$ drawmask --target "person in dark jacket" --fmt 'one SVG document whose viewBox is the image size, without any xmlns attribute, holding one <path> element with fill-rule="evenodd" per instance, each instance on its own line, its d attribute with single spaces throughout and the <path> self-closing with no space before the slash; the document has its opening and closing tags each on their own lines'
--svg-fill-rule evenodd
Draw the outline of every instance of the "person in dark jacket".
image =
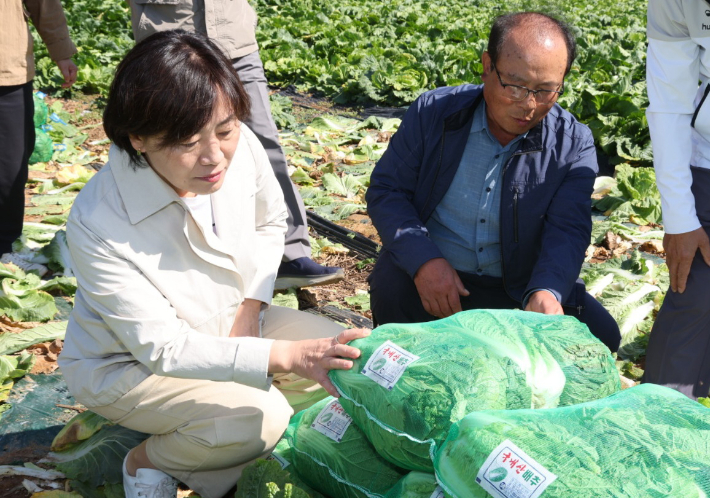
<svg viewBox="0 0 710 498">
<path fill-rule="evenodd" d="M 522 309 L 533 312 L 574 315 L 614 352 L 619 347 L 620 331 L 612 317 L 585 289 L 578 277 L 591 236 L 591 195 L 598 168 L 592 132 L 556 103 L 576 53 L 575 40 L 566 24 L 541 13 L 514 13 L 498 17 L 492 27 L 487 51 L 482 54 L 484 84 L 441 88 L 422 94 L 408 110 L 386 153 L 374 169 L 367 195 L 368 211 L 383 241 L 383 250 L 370 278 L 372 315 L 376 324 L 422 322 L 445 317 L 465 309 Z"/>
</svg>

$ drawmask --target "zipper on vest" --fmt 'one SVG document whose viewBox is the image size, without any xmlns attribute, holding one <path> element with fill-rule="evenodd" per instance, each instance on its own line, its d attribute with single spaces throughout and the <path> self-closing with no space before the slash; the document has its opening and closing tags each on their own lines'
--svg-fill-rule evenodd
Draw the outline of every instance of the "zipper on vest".
<svg viewBox="0 0 710 498">
<path fill-rule="evenodd" d="M 503 234 L 502 230 L 503 210 L 502 194 L 501 196 L 500 215 L 499 231 L 500 249 L 501 271 L 504 291 L 512 300 L 513 298 L 508 291 L 505 278 L 505 263 L 503 251 Z M 539 152 L 539 150 L 530 150 L 528 151 L 520 152 L 520 151 L 513 153 L 505 164 L 501 175 L 503 186 L 505 185 L 505 175 L 511 162 L 515 157 L 524 155 L 535 152 Z M 514 211 L 515 242 L 518 242 L 517 225 L 517 201 L 518 187 L 515 188 L 514 204 L 516 208 Z"/>
<path fill-rule="evenodd" d="M 514 216 L 514 239 L 515 243 L 518 243 L 518 199 L 519 191 L 518 187 L 515 187 L 514 190 L 513 202 Z"/>
<path fill-rule="evenodd" d="M 445 121 L 442 125 L 442 134 L 440 154 L 438 163 L 435 175 L 433 181 L 431 182 L 432 186 L 426 201 L 422 208 L 421 212 L 425 212 L 427 209 L 431 199 L 436 183 L 436 181 L 440 172 L 443 160 L 443 154 L 445 146 L 446 126 Z M 427 220 L 422 220 L 425 222 Z"/>
<path fill-rule="evenodd" d="M 701 108 L 705 102 L 705 101 L 707 97 L 710 92 L 710 83 L 708 83 L 705 90 L 702 98 L 700 102 L 693 115 L 691 122 L 691 127 L 695 128 L 695 122 Z"/>
</svg>

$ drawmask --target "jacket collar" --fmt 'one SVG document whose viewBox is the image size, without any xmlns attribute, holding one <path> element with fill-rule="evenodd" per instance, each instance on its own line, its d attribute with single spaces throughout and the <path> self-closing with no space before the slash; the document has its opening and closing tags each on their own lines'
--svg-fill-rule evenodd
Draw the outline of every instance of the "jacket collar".
<svg viewBox="0 0 710 498">
<path fill-rule="evenodd" d="M 444 118 L 444 131 L 454 131 L 466 126 L 470 128 L 476 108 L 483 102 L 483 85 L 479 85 L 471 88 L 471 94 L 467 102 L 461 109 L 455 109 Z M 543 126 L 549 118 L 550 114 L 558 114 L 558 104 L 555 104 L 548 114 L 538 125 L 531 129 L 523 139 L 518 149 L 518 152 L 529 152 L 543 149 Z"/>
<path fill-rule="evenodd" d="M 128 154 L 112 144 L 109 153 L 109 165 L 130 221 L 134 225 L 159 211 L 174 202 L 180 202 L 180 198 L 170 185 L 158 176 L 142 157 L 140 167 L 134 169 L 131 165 Z"/>
</svg>

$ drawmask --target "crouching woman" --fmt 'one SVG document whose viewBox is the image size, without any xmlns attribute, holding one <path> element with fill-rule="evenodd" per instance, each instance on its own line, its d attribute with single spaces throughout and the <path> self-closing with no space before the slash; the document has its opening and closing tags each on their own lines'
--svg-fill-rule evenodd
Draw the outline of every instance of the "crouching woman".
<svg viewBox="0 0 710 498">
<path fill-rule="evenodd" d="M 184 482 L 204 498 L 221 498 L 236 482 L 244 465 L 270 452 L 284 432 L 292 412 L 336 391 L 326 376 L 330 369 L 349 369 L 360 351 L 344 343 L 370 333 L 365 330 L 345 330 L 332 322 L 310 314 L 269 305 L 284 243 L 286 212 L 283 196 L 261 144 L 243 123 L 249 112 L 249 101 L 230 62 L 211 41 L 193 33 L 174 31 L 155 34 L 135 46 L 118 66 L 104 114 L 104 128 L 112 143 L 107 164 L 83 189 L 72 208 L 67 227 L 68 242 L 79 287 L 59 363 L 73 396 L 89 409 L 125 427 L 153 435 L 129 452 L 124 463 L 124 486 L 127 496 L 176 497 L 176 479 Z"/>
</svg>

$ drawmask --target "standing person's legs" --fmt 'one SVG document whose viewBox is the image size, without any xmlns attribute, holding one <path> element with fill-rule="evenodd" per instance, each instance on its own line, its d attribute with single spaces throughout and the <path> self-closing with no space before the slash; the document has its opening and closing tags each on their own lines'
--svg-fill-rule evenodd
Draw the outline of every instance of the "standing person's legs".
<svg viewBox="0 0 710 498">
<path fill-rule="evenodd" d="M 710 385 L 710 287 L 710 267 L 706 264 L 698 251 L 692 263 L 685 290 L 682 294 L 668 290 L 651 332 L 646 357 L 646 366 L 643 382 L 663 385 L 675 389 L 692 398 L 708 396 Z M 692 191 L 695 197 L 696 211 L 702 225 L 710 237 L 710 170 L 692 167 L 693 179 Z"/>
<path fill-rule="evenodd" d="M 305 207 L 297 188 L 290 178 L 287 167 L 287 161 L 279 143 L 278 132 L 271 114 L 267 83 L 259 53 L 255 52 L 232 61 L 251 100 L 251 116 L 245 123 L 256 135 L 265 149 L 277 179 L 283 192 L 288 210 L 287 229 L 283 262 L 276 283 L 276 289 L 284 289 L 292 286 L 299 287 L 331 283 L 341 280 L 344 276 L 342 269 L 333 267 L 324 267 L 312 261 Z"/>
<path fill-rule="evenodd" d="M 32 81 L 22 85 L 0 87 L 0 151 L 0 209 L 0 255 L 12 252 L 12 244 L 22 233 L 25 200 L 24 189 L 28 174 L 28 161 L 34 147 L 35 137 L 33 121 L 34 106 L 32 96 Z"/>
</svg>

